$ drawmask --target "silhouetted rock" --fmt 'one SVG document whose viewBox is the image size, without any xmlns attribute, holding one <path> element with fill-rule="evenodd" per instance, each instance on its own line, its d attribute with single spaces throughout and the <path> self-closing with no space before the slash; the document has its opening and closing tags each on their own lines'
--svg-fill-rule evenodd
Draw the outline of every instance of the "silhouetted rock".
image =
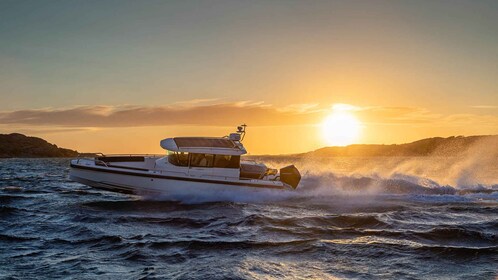
<svg viewBox="0 0 498 280">
<path fill-rule="evenodd" d="M 77 151 L 57 147 L 57 146 L 37 137 L 30 137 L 17 133 L 13 133 L 11 134 L 0 134 L 0 158 L 21 157 L 27 157 L 31 158 L 40 157 L 73 157 L 78 155 Z"/>
</svg>

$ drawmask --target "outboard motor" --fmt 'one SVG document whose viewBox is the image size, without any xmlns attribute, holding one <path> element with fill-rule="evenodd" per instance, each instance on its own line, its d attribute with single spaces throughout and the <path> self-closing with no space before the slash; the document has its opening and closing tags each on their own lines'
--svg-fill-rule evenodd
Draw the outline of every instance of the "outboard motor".
<svg viewBox="0 0 498 280">
<path fill-rule="evenodd" d="M 280 181 L 291 186 L 295 190 L 301 180 L 301 176 L 297 168 L 293 165 L 290 165 L 280 169 Z"/>
</svg>

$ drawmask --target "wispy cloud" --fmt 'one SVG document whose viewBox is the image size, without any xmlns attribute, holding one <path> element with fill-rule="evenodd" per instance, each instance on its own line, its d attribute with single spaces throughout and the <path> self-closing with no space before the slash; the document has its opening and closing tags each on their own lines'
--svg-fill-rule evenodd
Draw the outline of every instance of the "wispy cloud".
<svg viewBox="0 0 498 280">
<path fill-rule="evenodd" d="M 213 98 L 209 99 L 194 99 L 183 101 L 175 102 L 174 105 L 181 106 L 192 106 L 207 105 L 211 105 L 219 103 L 224 103 L 218 98 Z"/>
<path fill-rule="evenodd" d="M 316 122 L 319 112 L 311 111 L 302 108 L 282 111 L 274 107 L 261 102 L 243 101 L 244 102 L 213 104 L 209 105 L 196 105 L 192 103 L 187 106 L 159 106 L 155 107 L 139 106 L 83 106 L 61 109 L 49 109 L 23 110 L 0 113 L 0 124 L 49 125 L 72 127 L 122 127 L 145 126 L 190 125 L 231 126 L 244 122 L 257 126 L 305 124 Z"/>
<path fill-rule="evenodd" d="M 245 122 L 252 126 L 314 125 L 320 123 L 326 115 L 336 109 L 352 111 L 365 125 L 382 125 L 455 126 L 470 126 L 475 125 L 494 126 L 498 127 L 498 116 L 492 115 L 460 114 L 446 115 L 432 112 L 424 108 L 412 107 L 383 107 L 377 106 L 361 107 L 344 104 L 334 106 L 315 104 L 297 104 L 279 108 L 262 102 L 253 101 L 225 102 L 211 99 L 209 100 L 197 100 L 178 103 L 168 106 L 135 106 L 131 105 L 115 106 L 80 106 L 69 108 L 55 109 L 51 108 L 0 112 L 0 125 L 5 126 L 45 127 L 60 128 L 85 128 L 132 127 L 184 125 L 221 126 L 231 126 Z"/>
<path fill-rule="evenodd" d="M 498 109 L 498 105 L 474 105 L 469 107 L 472 107 L 470 108 L 483 109 Z"/>
</svg>

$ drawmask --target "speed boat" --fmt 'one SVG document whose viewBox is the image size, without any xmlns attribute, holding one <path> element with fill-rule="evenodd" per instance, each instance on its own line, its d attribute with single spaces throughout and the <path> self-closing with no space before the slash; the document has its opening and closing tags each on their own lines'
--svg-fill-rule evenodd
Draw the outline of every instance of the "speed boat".
<svg viewBox="0 0 498 280">
<path fill-rule="evenodd" d="M 237 131 L 224 137 L 180 137 L 168 138 L 160 141 L 160 146 L 167 151 L 166 155 L 160 156 L 138 155 L 107 155 L 99 154 L 89 158 L 77 158 L 70 161 L 70 179 L 77 182 L 96 188 L 110 191 L 141 195 L 147 195 L 157 193 L 179 197 L 200 196 L 214 193 L 221 194 L 228 194 L 244 192 L 258 192 L 262 190 L 287 191 L 296 189 L 302 176 L 294 165 L 284 167 L 279 170 L 270 168 L 263 164 L 241 158 L 247 152 L 242 143 L 246 130 L 246 124 L 238 127 Z"/>
</svg>

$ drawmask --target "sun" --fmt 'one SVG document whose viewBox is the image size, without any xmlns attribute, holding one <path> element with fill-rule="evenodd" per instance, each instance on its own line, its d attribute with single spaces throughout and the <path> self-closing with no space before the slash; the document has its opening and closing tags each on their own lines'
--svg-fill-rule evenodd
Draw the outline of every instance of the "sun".
<svg viewBox="0 0 498 280">
<path fill-rule="evenodd" d="M 361 123 L 350 111 L 346 110 L 339 110 L 335 109 L 330 115 L 325 118 L 322 124 L 322 132 L 325 140 L 328 145 L 335 146 L 345 146 L 356 142 L 359 138 L 361 130 Z"/>
</svg>

